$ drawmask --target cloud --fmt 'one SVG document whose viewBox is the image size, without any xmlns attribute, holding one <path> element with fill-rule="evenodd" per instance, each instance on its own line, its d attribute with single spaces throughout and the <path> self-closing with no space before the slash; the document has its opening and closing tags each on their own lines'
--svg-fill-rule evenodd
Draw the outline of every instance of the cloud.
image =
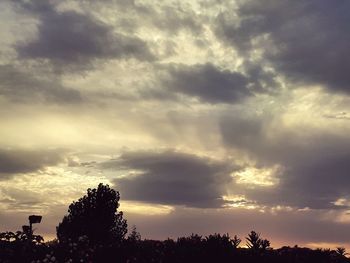
<svg viewBox="0 0 350 263">
<path fill-rule="evenodd" d="M 332 113 L 324 114 L 324 118 L 332 119 L 343 120 L 350 120 L 350 117 L 347 112 L 341 112 L 339 113 Z"/>
<path fill-rule="evenodd" d="M 230 116 L 222 116 L 219 124 L 222 137 L 224 145 L 231 146 L 245 150 L 247 149 L 250 150 L 254 153 L 255 151 L 252 147 L 258 147 L 259 143 L 264 140 L 264 133 L 265 119 L 260 119 L 255 117 L 241 116 L 235 116 L 234 118 Z"/>
<path fill-rule="evenodd" d="M 334 145 L 329 145 L 320 141 L 315 142 L 321 144 L 321 147 L 316 147 L 310 152 L 310 158 L 306 159 L 301 163 L 301 160 L 286 172 L 285 177 L 288 178 L 285 182 L 283 186 L 287 193 L 290 192 L 290 196 L 295 195 L 288 203 L 294 203 L 298 205 L 303 204 L 303 206 L 321 209 L 324 208 L 338 208 L 333 204 L 337 199 L 345 197 L 348 198 L 349 194 L 350 181 L 348 177 L 348 172 L 350 171 L 349 144 L 345 141 L 341 142 L 345 145 L 335 149 Z M 293 191 L 288 191 L 288 189 L 293 189 Z"/>
<path fill-rule="evenodd" d="M 46 167 L 53 166 L 65 161 L 63 151 L 59 150 L 43 150 L 9 149 L 0 149 L 0 179 L 6 179 L 20 173 L 29 173 L 34 172 L 45 169 Z"/>
<path fill-rule="evenodd" d="M 225 185 L 231 181 L 230 173 L 237 168 L 233 165 L 190 154 L 172 151 L 162 152 L 127 152 L 121 155 L 118 159 L 109 161 L 102 164 L 103 169 L 126 169 L 139 171 L 134 175 L 130 174 L 126 177 L 118 178 L 114 180 L 116 186 L 120 191 L 124 199 L 154 203 L 174 205 L 183 205 L 193 207 L 219 207 L 225 203 L 222 199 L 225 189 Z"/>
<path fill-rule="evenodd" d="M 248 88 L 249 81 L 242 73 L 225 70 L 218 68 L 211 64 L 198 64 L 193 66 L 181 65 L 173 65 L 169 67 L 167 76 L 163 76 L 161 82 L 161 86 L 176 94 L 182 94 L 196 98 L 202 102 L 211 103 L 233 103 L 238 102 L 251 94 Z"/>
<path fill-rule="evenodd" d="M 108 6 L 116 12 L 118 12 L 120 25 L 124 28 L 133 32 L 142 27 L 150 27 L 163 33 L 174 36 L 184 30 L 188 31 L 195 36 L 202 32 L 203 26 L 201 22 L 201 16 L 192 10 L 189 5 L 184 4 L 177 2 L 163 2 L 156 5 L 151 2 L 144 2 L 129 0 L 125 1 L 121 0 L 118 1 L 106 1 L 101 4 L 101 1 L 98 2 L 94 1 L 83 1 L 83 3 L 89 3 L 89 7 L 91 8 L 91 4 L 95 6 L 105 7 Z"/>
<path fill-rule="evenodd" d="M 79 91 L 65 87 L 57 80 L 53 80 L 41 79 L 37 77 L 32 73 L 23 71 L 12 65 L 0 65 L 0 76 L 1 80 L 0 87 L 0 95 L 10 99 L 14 102 L 38 102 L 71 103 L 76 103 L 81 101 L 82 99 Z"/>
<path fill-rule="evenodd" d="M 152 16 L 152 24 L 156 27 L 163 31 L 169 32 L 169 34 L 177 34 L 180 30 L 185 29 L 189 30 L 193 34 L 199 34 L 202 30 L 202 25 L 200 22 L 200 17 L 191 10 L 186 10 L 178 4 L 173 6 L 162 6 L 158 12 L 154 10 Z"/>
<path fill-rule="evenodd" d="M 223 11 L 218 17 L 215 29 L 217 36 L 236 47 L 246 57 L 250 57 L 259 49 L 262 53 L 262 59 L 259 63 L 269 64 L 278 72 L 294 83 L 311 84 L 321 84 L 332 90 L 350 92 L 348 83 L 350 82 L 349 72 L 350 66 L 348 49 L 350 24 L 348 13 L 350 6 L 349 1 L 340 1 L 314 0 L 305 2 L 289 0 L 276 1 L 270 0 L 265 2 L 251 1 L 245 1 L 240 4 L 236 13 L 230 10 Z"/>
<path fill-rule="evenodd" d="M 59 70 L 82 70 L 91 68 L 97 59 L 115 59 L 134 58 L 142 60 L 152 60 L 153 56 L 150 52 L 146 43 L 137 37 L 126 35 L 116 32 L 112 26 L 106 24 L 87 14 L 79 13 L 75 11 L 65 11 L 59 12 L 51 5 L 44 3 L 28 2 L 30 3 L 21 3 L 21 7 L 28 12 L 32 12 L 39 17 L 38 34 L 36 39 L 23 43 L 17 43 L 16 48 L 19 58 L 24 59 L 45 59 L 49 61 Z"/>
<path fill-rule="evenodd" d="M 289 205 L 301 208 L 308 207 L 317 209 L 336 208 L 333 202 L 341 197 L 349 197 L 350 180 L 347 175 L 350 170 L 350 144 L 346 135 L 341 135 L 304 127 L 302 132 L 296 129 L 291 130 L 279 123 L 278 130 L 273 127 L 276 120 L 267 116 L 234 118 L 226 115 L 220 123 L 223 144 L 228 148 L 239 150 L 241 154 L 248 154 L 258 165 L 265 166 L 281 165 L 284 169 L 279 176 L 279 184 L 273 187 L 267 188 L 241 189 L 248 199 L 256 200 L 263 205 Z"/>
</svg>

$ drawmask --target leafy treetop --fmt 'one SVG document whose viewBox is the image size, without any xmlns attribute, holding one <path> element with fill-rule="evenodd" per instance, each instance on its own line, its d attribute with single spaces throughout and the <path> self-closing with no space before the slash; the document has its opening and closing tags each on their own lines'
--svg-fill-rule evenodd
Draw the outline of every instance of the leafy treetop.
<svg viewBox="0 0 350 263">
<path fill-rule="evenodd" d="M 108 186 L 101 183 L 98 185 L 97 189 L 88 189 L 86 195 L 74 202 L 69 206 L 68 215 L 65 215 L 62 221 L 57 228 L 57 237 L 60 242 L 76 241 L 83 236 L 88 237 L 90 244 L 101 245 L 111 244 L 122 241 L 127 232 L 127 223 L 123 216 L 122 212 L 117 212 L 120 197 L 119 193 Z"/>
</svg>

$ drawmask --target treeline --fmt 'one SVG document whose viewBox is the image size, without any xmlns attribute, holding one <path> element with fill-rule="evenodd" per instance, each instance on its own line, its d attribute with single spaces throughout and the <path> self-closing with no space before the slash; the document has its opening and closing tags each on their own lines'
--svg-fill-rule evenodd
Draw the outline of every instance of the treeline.
<svg viewBox="0 0 350 263">
<path fill-rule="evenodd" d="M 285 247 L 274 249 L 270 247 L 270 241 L 261 237 L 259 233 L 252 231 L 248 234 L 243 243 L 239 237 L 235 236 L 231 238 L 228 234 L 215 234 L 203 237 L 196 234 L 186 237 L 181 237 L 176 240 L 168 239 L 163 241 L 149 240 L 142 240 L 135 226 L 127 237 L 127 223 L 121 212 L 117 213 L 117 209 L 119 205 L 119 193 L 105 185 L 100 184 L 97 189 L 88 189 L 87 194 L 69 206 L 68 213 L 57 227 L 57 239 L 45 243 L 41 236 L 33 234 L 32 223 L 39 223 L 41 219 L 35 222 L 39 217 L 31 216 L 30 226 L 24 226 L 23 231 L 0 233 L 0 262 L 19 262 L 23 263 L 30 262 L 36 263 L 43 262 L 74 262 L 98 263 L 119 262 L 123 263 L 142 262 L 149 263 L 154 262 L 165 263 L 228 262 L 241 262 L 248 263 L 252 262 L 281 263 L 334 263 L 349 262 L 345 249 L 340 247 L 335 250 L 325 249 L 314 249 L 296 247 Z"/>
<path fill-rule="evenodd" d="M 76 241 L 69 241 L 66 243 L 62 243 L 57 240 L 45 243 L 34 240 L 29 241 L 22 233 L 21 238 L 16 239 L 10 232 L 1 233 L 0 240 L 0 262 L 102 262 L 123 262 L 127 263 L 136 262 L 148 263 L 153 262 L 166 262 L 170 263 L 197 262 L 244 262 L 248 263 L 252 262 L 277 263 L 311 263 L 350 262 L 345 256 L 345 250 L 340 248 L 336 250 L 324 249 L 317 249 L 313 250 L 308 248 L 294 247 L 284 247 L 277 249 L 258 247 L 242 248 L 236 246 L 235 238 L 231 239 L 229 235 L 225 235 L 215 234 L 204 237 L 194 234 L 187 237 L 182 237 L 175 240 L 169 239 L 164 241 L 148 240 L 142 240 L 132 235 L 118 242 L 102 246 L 90 243 L 87 236 L 83 236 Z M 13 239 L 8 239 L 11 235 Z"/>
</svg>

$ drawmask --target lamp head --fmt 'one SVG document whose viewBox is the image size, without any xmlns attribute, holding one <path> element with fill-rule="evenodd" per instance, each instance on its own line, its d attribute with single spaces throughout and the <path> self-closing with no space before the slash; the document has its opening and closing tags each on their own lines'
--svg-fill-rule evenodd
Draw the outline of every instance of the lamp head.
<svg viewBox="0 0 350 263">
<path fill-rule="evenodd" d="M 29 221 L 31 224 L 40 223 L 42 218 L 42 216 L 36 215 L 33 215 L 29 216 Z"/>
</svg>

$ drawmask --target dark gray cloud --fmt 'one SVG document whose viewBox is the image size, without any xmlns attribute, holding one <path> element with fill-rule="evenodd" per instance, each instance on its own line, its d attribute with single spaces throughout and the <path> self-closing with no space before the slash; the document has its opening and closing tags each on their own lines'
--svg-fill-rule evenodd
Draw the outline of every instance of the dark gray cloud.
<svg viewBox="0 0 350 263">
<path fill-rule="evenodd" d="M 224 186 L 232 180 L 229 173 L 238 168 L 233 165 L 184 153 L 169 151 L 163 152 L 130 152 L 122 154 L 118 159 L 109 161 L 102 164 L 103 169 L 127 169 L 140 171 L 139 175 L 131 176 L 115 179 L 116 186 L 120 191 L 124 199 L 164 204 L 178 205 L 182 205 L 194 207 L 219 207 L 224 204 L 222 197 L 225 193 Z"/>
<path fill-rule="evenodd" d="M 48 13 L 52 11 L 54 2 L 52 1 L 39 0 L 35 1 L 31 0 L 25 1 L 27 0 L 4 0 L 14 5 L 15 8 L 18 8 L 18 10 L 29 12 L 40 16 L 40 14 L 44 13 Z"/>
<path fill-rule="evenodd" d="M 348 174 L 350 170 L 350 144 L 346 143 L 347 151 L 344 147 L 336 149 L 332 149 L 333 147 L 326 146 L 327 149 L 320 149 L 318 153 L 316 148 L 315 151 L 310 153 L 317 156 L 317 160 L 314 156 L 292 167 L 286 172 L 285 177 L 288 178 L 283 185 L 283 189 L 294 189 L 294 191 L 289 191 L 291 196 L 297 194 L 295 198 L 289 198 L 296 203 L 302 203 L 306 206 L 316 208 L 334 208 L 334 204 L 331 203 L 340 198 L 350 198 L 350 181 L 348 177 Z M 321 141 L 316 143 L 322 143 Z"/>
<path fill-rule="evenodd" d="M 242 73 L 227 71 L 229 70 L 222 70 L 211 64 L 205 64 L 203 65 L 195 65 L 191 66 L 183 65 L 174 65 L 169 67 L 167 76 L 162 77 L 161 85 L 166 88 L 171 92 L 179 94 L 183 94 L 194 97 L 203 102 L 212 103 L 233 103 L 238 102 L 243 99 L 252 94 L 249 89 L 249 81 Z"/>
<path fill-rule="evenodd" d="M 242 116 L 235 114 L 235 117 L 230 116 L 226 116 L 222 117 L 219 124 L 224 145 L 232 146 L 243 149 L 248 149 L 250 150 L 254 147 L 258 147 L 260 142 L 264 140 L 264 130 L 265 120 L 254 117 Z M 253 148 L 252 152 L 255 152 Z"/>
<path fill-rule="evenodd" d="M 38 34 L 37 39 L 24 43 L 17 43 L 16 48 L 20 59 L 46 59 L 53 63 L 57 70 L 88 69 L 92 67 L 94 62 L 98 59 L 111 59 L 136 58 L 142 60 L 152 60 L 153 56 L 150 52 L 145 42 L 136 37 L 115 32 L 113 27 L 98 20 L 90 15 L 70 11 L 58 12 L 51 4 L 40 2 L 21 3 L 21 7 L 27 12 L 31 12 L 40 18 L 40 22 L 38 26 Z"/>
<path fill-rule="evenodd" d="M 15 102 L 38 102 L 71 103 L 76 103 L 81 101 L 82 99 L 79 91 L 62 86 L 59 80 L 52 79 L 50 80 L 37 78 L 33 73 L 22 71 L 11 65 L 0 65 L 0 95 L 1 95 Z"/>
<path fill-rule="evenodd" d="M 260 118 L 233 118 L 228 116 L 222 119 L 220 126 L 224 145 L 229 148 L 235 148 L 247 153 L 250 157 L 258 161 L 259 165 L 270 166 L 277 164 L 282 165 L 285 169 L 279 178 L 281 182 L 276 187 L 261 189 L 243 189 L 249 199 L 256 200 L 261 203 L 272 205 L 285 204 L 299 207 L 324 208 L 335 208 L 333 202 L 339 198 L 350 196 L 350 180 L 347 175 L 350 170 L 350 143 L 347 136 L 343 136 L 310 129 L 303 127 L 303 131 L 292 131 L 282 127 L 278 131 L 274 129 L 268 117 L 264 116 Z"/>
<path fill-rule="evenodd" d="M 342 1 L 312 0 L 307 2 L 301 1 L 285 0 L 279 1 L 269 0 L 264 2 L 258 1 L 243 1 L 239 7 L 237 13 L 227 10 L 223 11 L 218 17 L 215 31 L 219 37 L 238 48 L 243 55 L 249 57 L 253 49 L 260 48 L 264 51 L 263 58 L 265 62 L 273 66 L 276 70 L 295 83 L 321 84 L 331 89 L 349 92 L 350 77 L 348 73 L 350 68 L 349 47 L 350 37 L 348 33 L 350 29 L 350 19 L 348 15 L 350 8 L 350 1 Z"/>
<path fill-rule="evenodd" d="M 64 161 L 64 152 L 61 150 L 40 150 L 10 149 L 0 149 L 0 180 L 9 178 L 16 174 L 22 173 L 26 173 L 35 172 L 44 169 L 49 166 L 54 166 Z"/>
</svg>

